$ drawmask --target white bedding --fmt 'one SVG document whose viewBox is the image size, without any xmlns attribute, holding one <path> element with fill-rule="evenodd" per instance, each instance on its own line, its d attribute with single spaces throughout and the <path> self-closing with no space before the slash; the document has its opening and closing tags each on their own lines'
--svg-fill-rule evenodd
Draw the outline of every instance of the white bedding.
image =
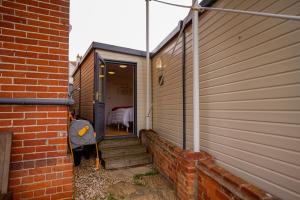
<svg viewBox="0 0 300 200">
<path fill-rule="evenodd" d="M 129 127 L 129 122 L 133 122 L 133 107 L 129 107 L 131 108 L 120 108 L 113 111 L 112 110 L 111 117 L 111 123 L 114 124 L 122 124 L 126 126 L 127 127 Z"/>
</svg>

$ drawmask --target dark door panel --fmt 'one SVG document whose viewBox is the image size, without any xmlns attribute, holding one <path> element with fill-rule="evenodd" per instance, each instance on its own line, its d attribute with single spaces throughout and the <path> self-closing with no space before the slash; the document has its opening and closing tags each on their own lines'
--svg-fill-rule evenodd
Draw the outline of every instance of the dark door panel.
<svg viewBox="0 0 300 200">
<path fill-rule="evenodd" d="M 93 100 L 94 106 L 94 126 L 96 133 L 96 137 L 97 141 L 99 141 L 103 139 L 105 134 L 105 99 L 106 71 L 106 66 L 104 60 L 99 56 L 97 52 L 95 52 L 95 63 L 94 70 L 95 68 L 94 87 L 94 102 Z"/>
<path fill-rule="evenodd" d="M 103 139 L 105 132 L 105 104 L 103 103 L 95 103 L 94 105 L 94 109 L 95 123 L 94 123 L 96 134 L 96 140 L 99 141 Z"/>
</svg>

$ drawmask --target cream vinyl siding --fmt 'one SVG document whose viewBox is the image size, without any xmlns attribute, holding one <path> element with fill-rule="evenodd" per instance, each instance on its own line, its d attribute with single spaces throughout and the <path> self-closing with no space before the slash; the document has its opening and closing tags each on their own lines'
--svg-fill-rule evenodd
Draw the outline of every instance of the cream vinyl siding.
<svg viewBox="0 0 300 200">
<path fill-rule="evenodd" d="M 99 50 L 96 50 L 103 59 L 109 59 L 119 61 L 124 61 L 137 63 L 137 131 L 139 134 L 139 130 L 140 130 L 145 128 L 145 124 L 146 104 L 146 59 L 143 57 L 135 56 L 112 52 L 98 49 Z"/>
<path fill-rule="evenodd" d="M 201 149 L 208 152 L 214 156 L 218 163 L 236 175 L 285 200 L 300 200 L 300 22 L 296 21 L 209 11 L 202 14 L 199 21 L 200 71 L 200 109 Z M 235 0 L 219 0 L 212 6 L 229 8 L 296 15 L 300 15 L 300 0 L 249 0 L 245 1 Z M 186 30 L 186 49 L 187 71 L 186 75 L 187 121 L 187 142 L 188 148 L 192 149 L 193 136 L 192 123 L 192 64 L 191 25 Z M 173 122 L 170 118 L 164 121 L 156 120 L 153 127 L 164 137 L 181 146 L 181 133 L 178 124 L 182 124 L 179 118 Z M 160 118 L 166 118 L 165 114 L 160 111 L 164 105 L 173 105 L 169 108 L 182 108 L 180 101 L 170 100 L 166 97 L 155 96 L 156 89 L 154 84 L 153 91 L 157 109 L 154 115 L 161 115 Z M 177 75 L 178 87 L 169 85 L 170 96 L 174 93 L 181 93 L 181 68 L 176 68 L 172 73 Z M 156 59 L 168 47 L 166 47 L 153 59 Z M 169 130 L 168 135 L 159 131 Z M 153 81 L 157 78 L 153 72 Z M 164 98 L 163 104 L 158 101 Z M 169 67 L 175 69 L 175 65 Z M 180 111 L 174 115 L 180 115 Z M 177 138 L 172 136 L 178 134 Z M 181 62 L 179 57 L 177 62 Z"/>
<path fill-rule="evenodd" d="M 285 200 L 293 200 L 300 199 L 300 52 L 300 22 L 254 16 L 208 12 L 200 17 L 200 91 L 201 111 L 200 115 L 201 141 L 202 149 L 212 154 L 218 162 L 230 171 L 263 189 Z M 300 0 L 239 1 L 226 1 L 219 1 L 213 6 L 230 8 L 296 15 L 300 15 Z"/>
<path fill-rule="evenodd" d="M 172 40 L 172 42 L 161 50 L 152 60 L 152 84 L 153 106 L 153 129 L 160 134 L 165 138 L 178 145 L 178 146 L 182 146 L 182 102 L 182 39 L 180 39 L 177 44 L 176 49 L 173 55 L 172 54 L 175 41 L 176 40 Z M 159 84 L 159 77 L 162 72 L 164 79 L 164 83 L 161 87 Z M 161 69 L 158 68 L 161 60 Z"/>
</svg>

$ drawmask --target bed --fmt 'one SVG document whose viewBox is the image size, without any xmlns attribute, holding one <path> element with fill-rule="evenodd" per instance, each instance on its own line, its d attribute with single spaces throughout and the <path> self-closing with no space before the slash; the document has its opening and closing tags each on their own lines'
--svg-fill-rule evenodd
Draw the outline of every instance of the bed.
<svg viewBox="0 0 300 200">
<path fill-rule="evenodd" d="M 133 115 L 134 110 L 133 107 L 114 107 L 111 112 L 111 116 L 110 123 L 113 124 L 117 124 L 118 126 L 118 130 L 120 124 L 125 126 L 127 128 L 127 132 L 130 125 L 130 122 L 133 122 L 134 118 Z"/>
</svg>

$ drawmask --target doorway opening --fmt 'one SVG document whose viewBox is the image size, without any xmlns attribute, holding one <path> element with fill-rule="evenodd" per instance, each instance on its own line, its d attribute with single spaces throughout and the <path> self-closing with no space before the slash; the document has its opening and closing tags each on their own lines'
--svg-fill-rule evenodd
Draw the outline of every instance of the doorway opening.
<svg viewBox="0 0 300 200">
<path fill-rule="evenodd" d="M 105 94 L 105 137 L 128 136 L 132 136 L 136 135 L 136 87 L 135 72 L 136 64 L 126 62 L 109 60 L 105 60 L 105 64 L 107 76 L 106 75 Z"/>
</svg>

